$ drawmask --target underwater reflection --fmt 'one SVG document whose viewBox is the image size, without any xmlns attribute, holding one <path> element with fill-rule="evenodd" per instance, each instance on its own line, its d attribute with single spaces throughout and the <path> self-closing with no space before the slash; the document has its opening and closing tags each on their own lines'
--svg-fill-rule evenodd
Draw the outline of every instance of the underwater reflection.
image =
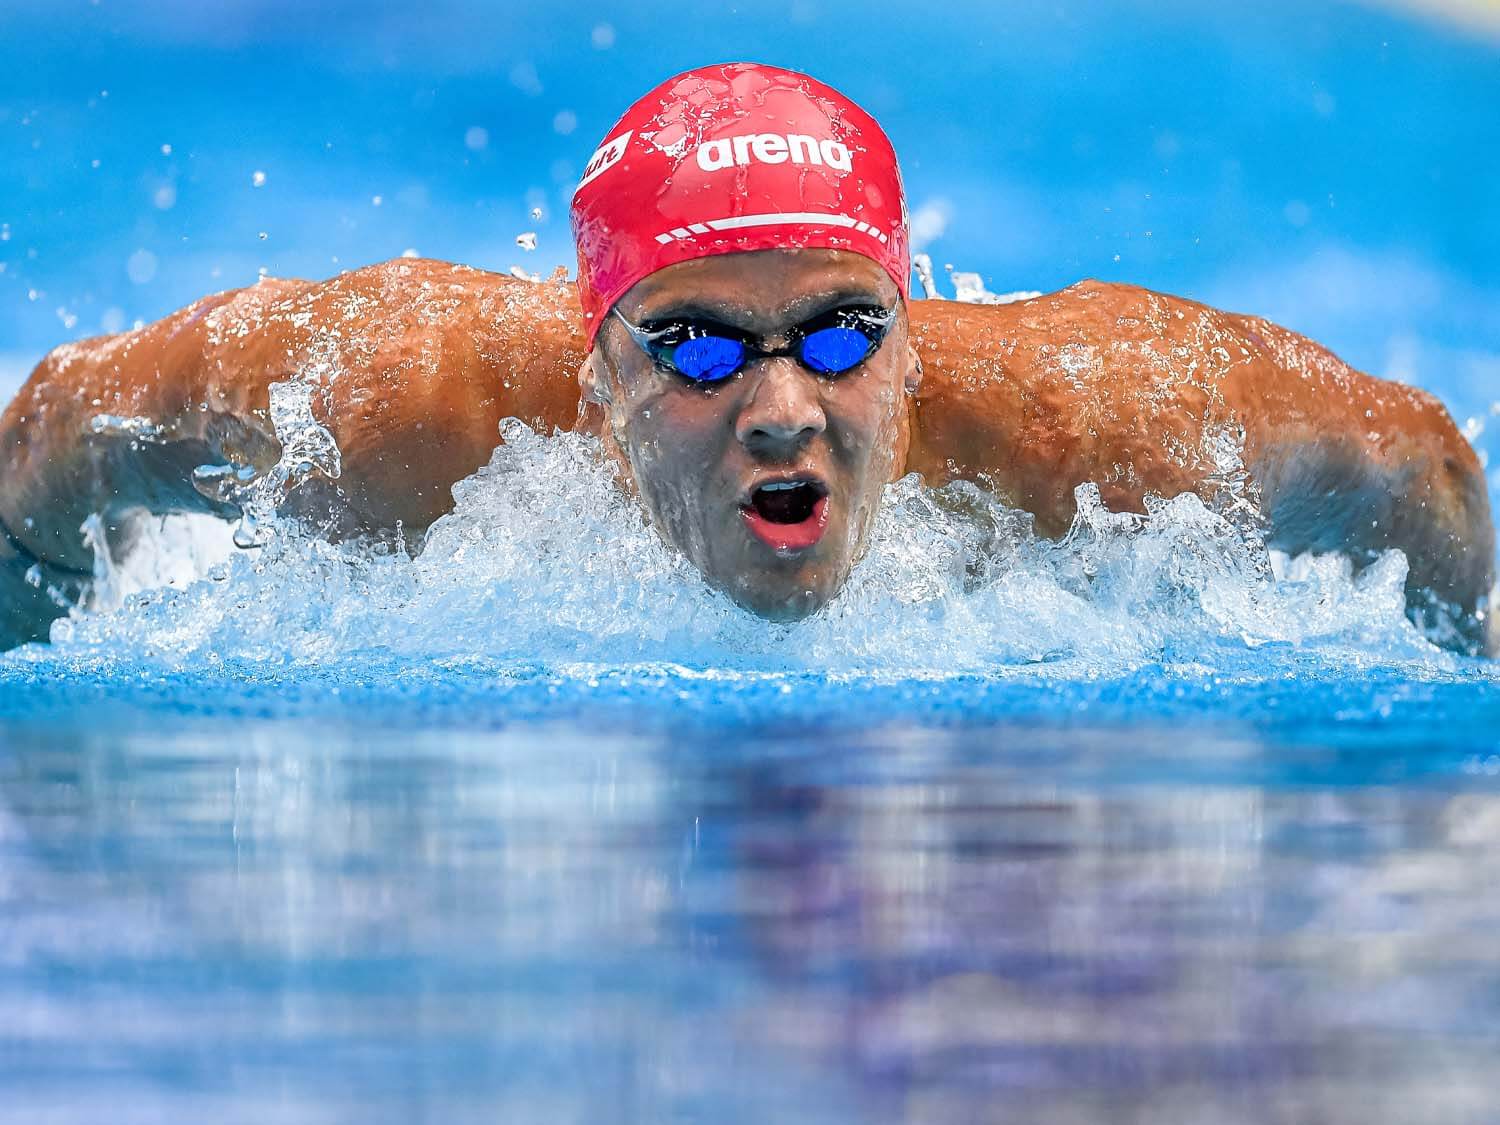
<svg viewBox="0 0 1500 1125">
<path fill-rule="evenodd" d="M 1483 777 L 1442 789 L 1349 783 L 1259 784 L 1050 780 L 1033 767 L 1037 753 L 1083 761 L 1151 756 L 1150 740 L 1197 738 L 1202 754 L 1275 761 L 1277 748 L 1187 732 L 1001 728 L 970 732 L 878 731 L 855 735 L 777 731 L 609 735 L 562 726 L 494 732 L 397 732 L 266 722 L 229 741 L 209 723 L 179 722 L 171 732 L 11 729 L 0 735 L 0 1091 L 17 1112 L 61 1120 L 146 1120 L 184 1114 L 236 1119 L 653 1120 L 1409 1121 L 1484 1112 L 1499 1092 L 1493 1070 L 1500 797 Z"/>
</svg>

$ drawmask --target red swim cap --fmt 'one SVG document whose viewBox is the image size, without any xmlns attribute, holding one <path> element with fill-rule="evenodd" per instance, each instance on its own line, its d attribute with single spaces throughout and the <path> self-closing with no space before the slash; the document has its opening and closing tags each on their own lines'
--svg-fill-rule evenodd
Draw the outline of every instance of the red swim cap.
<svg viewBox="0 0 1500 1125">
<path fill-rule="evenodd" d="M 905 198 L 893 146 L 872 117 L 838 92 L 799 72 L 738 62 L 696 69 L 667 80 L 631 106 L 591 157 L 572 200 L 571 218 L 579 260 L 578 290 L 590 348 L 610 308 L 636 282 L 667 265 L 717 254 L 781 248 L 835 248 L 863 254 L 885 268 L 904 297 L 909 295 L 910 266 Z"/>
</svg>

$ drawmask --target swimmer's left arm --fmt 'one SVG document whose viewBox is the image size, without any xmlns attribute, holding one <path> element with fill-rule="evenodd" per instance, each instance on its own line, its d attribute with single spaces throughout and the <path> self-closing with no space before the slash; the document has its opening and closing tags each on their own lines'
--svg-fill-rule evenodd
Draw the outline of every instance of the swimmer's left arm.
<svg viewBox="0 0 1500 1125">
<path fill-rule="evenodd" d="M 934 481 L 958 477 L 985 480 L 1008 501 L 1036 514 L 1038 530 L 1053 536 L 1065 531 L 1074 514 L 1073 488 L 1095 482 L 1108 507 L 1141 511 L 1145 495 L 1195 492 L 1211 500 L 1224 486 L 1222 437 L 1243 438 L 1242 462 L 1258 493 L 1272 545 L 1288 551 L 1343 551 L 1361 562 L 1388 548 L 1400 548 L 1410 563 L 1408 594 L 1414 604 L 1432 596 L 1459 608 L 1460 625 L 1476 643 L 1494 576 L 1494 537 L 1483 473 L 1476 456 L 1440 404 L 1423 391 L 1363 375 L 1304 337 L 1265 322 L 1129 286 L 1085 282 L 1034 300 L 987 308 L 921 300 L 911 305 L 912 336 L 926 371 L 916 405 L 909 467 Z"/>
<path fill-rule="evenodd" d="M 1436 598 L 1476 648 L 1495 649 L 1494 622 L 1487 619 L 1488 600 L 1494 585 L 1495 536 L 1483 466 L 1443 405 L 1428 391 L 1362 374 L 1307 338 L 1256 317 L 1225 316 L 1259 365 L 1243 365 L 1224 381 L 1224 394 L 1236 416 L 1247 420 L 1245 463 L 1260 488 L 1272 545 L 1291 553 L 1341 551 L 1361 562 L 1394 547 L 1404 552 L 1409 565 L 1407 595 L 1413 610 Z"/>
</svg>

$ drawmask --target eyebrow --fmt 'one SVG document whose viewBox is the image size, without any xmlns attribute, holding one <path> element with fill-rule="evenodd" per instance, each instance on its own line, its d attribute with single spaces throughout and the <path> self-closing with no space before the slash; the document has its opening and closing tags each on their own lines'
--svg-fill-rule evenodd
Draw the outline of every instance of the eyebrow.
<svg viewBox="0 0 1500 1125">
<path fill-rule="evenodd" d="M 640 323 L 647 324 L 678 320 L 710 320 L 753 334 L 762 331 L 751 323 L 757 318 L 742 305 L 729 300 L 722 301 L 697 296 L 670 303 L 661 309 L 640 313 Z M 885 308 L 885 304 L 877 293 L 867 288 L 858 287 L 811 294 L 791 300 L 777 312 L 784 322 L 778 327 L 789 327 L 835 309 L 855 305 Z"/>
</svg>

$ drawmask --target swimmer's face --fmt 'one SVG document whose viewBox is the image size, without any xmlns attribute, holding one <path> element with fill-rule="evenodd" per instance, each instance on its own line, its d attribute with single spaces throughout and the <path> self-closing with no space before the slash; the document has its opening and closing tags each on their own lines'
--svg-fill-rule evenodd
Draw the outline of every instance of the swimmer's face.
<svg viewBox="0 0 1500 1125">
<path fill-rule="evenodd" d="M 837 250 L 811 249 L 725 254 L 669 266 L 640 281 L 619 301 L 618 310 L 636 326 L 655 327 L 678 321 L 712 321 L 747 334 L 768 351 L 788 345 L 787 331 L 835 308 L 896 309 L 894 322 L 880 345 L 864 362 L 840 375 L 817 375 L 789 356 L 753 359 L 736 374 L 715 383 L 695 383 L 652 361 L 613 315 L 599 333 L 597 347 L 579 374 L 584 397 L 604 408 L 606 446 L 640 496 L 657 527 L 718 587 L 743 606 L 770 619 L 794 619 L 818 610 L 840 589 L 865 546 L 884 484 L 901 473 L 908 441 L 907 396 L 916 390 L 919 369 L 908 345 L 905 311 L 895 285 L 882 268 L 863 256 Z"/>
</svg>

